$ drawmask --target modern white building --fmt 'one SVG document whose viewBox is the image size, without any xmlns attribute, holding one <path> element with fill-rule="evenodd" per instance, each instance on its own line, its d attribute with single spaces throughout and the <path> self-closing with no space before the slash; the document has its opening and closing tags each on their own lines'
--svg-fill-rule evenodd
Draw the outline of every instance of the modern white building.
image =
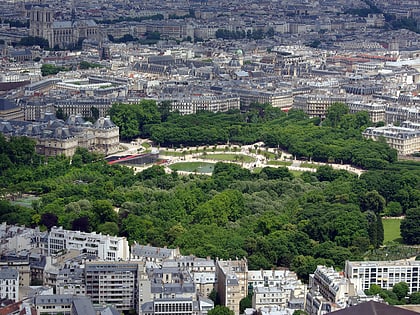
<svg viewBox="0 0 420 315">
<path fill-rule="evenodd" d="M 77 250 L 81 253 L 85 253 L 97 256 L 101 260 L 107 261 L 128 260 L 129 258 L 129 247 L 127 239 L 124 237 L 117 237 L 106 235 L 98 234 L 94 232 L 90 233 L 77 231 L 65 230 L 61 227 L 53 227 L 49 233 L 47 247 L 47 255 L 53 255 L 68 250 Z"/>
<path fill-rule="evenodd" d="M 420 276 L 419 278 L 420 261 L 400 260 L 402 261 L 346 261 L 345 268 L 345 275 L 355 287 L 356 290 L 364 290 L 369 289 L 372 284 L 378 285 L 383 289 L 391 289 L 396 284 L 400 282 L 404 282 L 408 284 L 409 288 L 409 293 L 420 291 Z"/>
</svg>

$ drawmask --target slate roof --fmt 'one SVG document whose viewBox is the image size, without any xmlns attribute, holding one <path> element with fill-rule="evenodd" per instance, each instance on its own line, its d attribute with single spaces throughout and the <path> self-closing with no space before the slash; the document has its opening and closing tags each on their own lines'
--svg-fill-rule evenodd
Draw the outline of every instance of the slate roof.
<svg viewBox="0 0 420 315">
<path fill-rule="evenodd" d="M 103 129 L 111 129 L 116 127 L 116 126 L 111 120 L 109 117 L 103 117 L 101 118 L 100 118 L 95 122 L 93 126 L 94 128 Z"/>
<path fill-rule="evenodd" d="M 4 111 L 14 109 L 18 107 L 15 103 L 9 100 L 4 98 L 0 98 L 0 111 Z"/>
<path fill-rule="evenodd" d="M 4 268 L 0 269 L 0 279 L 4 280 L 5 279 L 17 279 L 18 277 L 18 271 L 15 269 L 7 268 Z"/>
<path fill-rule="evenodd" d="M 373 301 L 363 303 L 353 306 L 337 311 L 329 313 L 329 314 L 340 315 L 361 315 L 359 314 L 368 315 L 410 315 L 419 314 L 419 313 L 392 306 L 386 304 Z"/>
</svg>

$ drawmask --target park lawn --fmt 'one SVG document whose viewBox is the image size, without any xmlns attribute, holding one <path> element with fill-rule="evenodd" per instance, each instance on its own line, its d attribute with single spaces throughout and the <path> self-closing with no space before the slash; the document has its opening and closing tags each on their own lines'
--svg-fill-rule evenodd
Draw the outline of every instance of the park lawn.
<svg viewBox="0 0 420 315">
<path fill-rule="evenodd" d="M 213 163 L 199 162 L 181 162 L 179 163 L 175 163 L 168 166 L 171 170 L 176 171 L 194 172 L 203 173 L 210 173 L 212 172 L 214 168 L 214 164 Z"/>
<path fill-rule="evenodd" d="M 309 163 L 302 163 L 301 162 L 300 167 L 305 168 L 318 168 L 319 166 L 320 165 Z"/>
<path fill-rule="evenodd" d="M 186 155 L 187 153 L 172 151 L 159 151 L 159 155 L 167 156 L 180 157 Z"/>
<path fill-rule="evenodd" d="M 201 155 L 200 158 L 203 159 L 216 160 L 233 161 L 249 163 L 255 161 L 255 159 L 254 158 L 247 155 L 237 154 L 208 154 L 204 155 Z M 243 159 L 240 158 L 243 157 Z"/>
<path fill-rule="evenodd" d="M 17 199 L 13 201 L 10 202 L 13 204 L 23 206 L 28 208 L 32 208 L 32 202 L 41 198 L 35 196 L 29 195 L 30 196 L 25 196 L 21 198 Z"/>
<path fill-rule="evenodd" d="M 303 171 L 289 170 L 290 173 L 294 175 L 293 176 L 296 178 L 299 177 L 304 173 Z"/>
<path fill-rule="evenodd" d="M 386 244 L 392 242 L 402 243 L 402 237 L 401 239 L 400 229 L 401 219 L 383 219 L 384 235 L 384 244 Z"/>
<path fill-rule="evenodd" d="M 268 161 L 267 164 L 270 165 L 281 165 L 288 166 L 292 165 L 292 162 L 290 161 L 284 161 L 270 160 L 272 161 Z"/>
</svg>

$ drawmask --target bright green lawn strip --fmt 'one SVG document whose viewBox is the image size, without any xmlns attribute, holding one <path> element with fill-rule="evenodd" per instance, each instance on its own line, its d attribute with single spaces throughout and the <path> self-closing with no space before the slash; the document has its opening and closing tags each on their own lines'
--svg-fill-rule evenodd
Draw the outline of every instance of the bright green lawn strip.
<svg viewBox="0 0 420 315">
<path fill-rule="evenodd" d="M 233 161 L 249 163 L 254 161 L 256 160 L 252 157 L 246 155 L 240 154 L 205 154 L 207 155 L 202 155 L 199 157 L 203 159 L 218 160 Z"/>
<path fill-rule="evenodd" d="M 300 167 L 305 168 L 317 168 L 320 166 L 315 164 L 309 163 L 302 163 L 301 162 Z"/>
<path fill-rule="evenodd" d="M 292 165 L 292 162 L 290 161 L 284 161 L 270 160 L 272 161 L 268 161 L 267 164 L 272 165 L 281 165 L 288 166 Z"/>
<path fill-rule="evenodd" d="M 295 178 L 299 177 L 304 173 L 303 171 L 289 170 L 290 174 L 291 172 Z"/>
<path fill-rule="evenodd" d="M 201 168 L 211 168 L 211 170 L 214 166 L 214 163 L 198 162 L 183 162 L 179 163 L 175 163 L 168 166 L 171 170 L 178 171 L 195 172 Z"/>
<path fill-rule="evenodd" d="M 384 235 L 384 243 L 395 242 L 402 243 L 402 237 L 401 239 L 400 229 L 401 219 L 383 219 Z"/>
<path fill-rule="evenodd" d="M 169 156 L 180 157 L 186 155 L 187 153 L 172 151 L 159 151 L 159 155 Z"/>
</svg>

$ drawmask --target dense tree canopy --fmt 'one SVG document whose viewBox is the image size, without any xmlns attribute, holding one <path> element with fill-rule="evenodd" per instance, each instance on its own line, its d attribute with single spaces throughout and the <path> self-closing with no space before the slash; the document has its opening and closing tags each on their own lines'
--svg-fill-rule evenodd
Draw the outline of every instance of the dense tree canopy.
<svg viewBox="0 0 420 315">
<path fill-rule="evenodd" d="M 362 259 L 367 249 L 381 245 L 383 238 L 380 216 L 392 202 L 393 208 L 398 203 L 407 216 L 409 234 L 408 242 L 420 224 L 416 220 L 419 209 L 420 172 L 415 164 L 391 162 L 392 151 L 381 144 L 377 147 L 363 140 L 327 126 L 319 126 L 299 112 L 291 112 L 287 115 L 275 109 L 263 106 L 252 108 L 245 114 L 235 112 L 220 115 L 205 113 L 184 117 L 174 114 L 168 115 L 166 123 L 161 123 L 157 106 L 152 102 L 142 102 L 136 105 L 117 104 L 113 108 L 114 119 L 121 119 L 121 127 L 152 135 L 163 125 L 170 130 L 203 130 L 202 123 L 208 124 L 207 129 L 212 130 L 211 123 L 218 121 L 219 127 L 214 129 L 217 135 L 222 124 L 224 134 L 241 143 L 261 138 L 271 139 L 272 143 L 302 151 L 308 150 L 308 140 L 336 147 L 338 151 L 346 147 L 345 137 L 356 146 L 360 146 L 360 154 L 385 158 L 388 166 L 381 170 L 370 170 L 359 177 L 344 170 L 338 171 L 328 166 L 320 167 L 317 173 L 304 173 L 299 176 L 284 168 L 267 167 L 254 173 L 236 164 L 216 163 L 212 176 L 167 174 L 163 167 L 157 165 L 136 174 L 129 168 L 119 165 L 109 165 L 98 155 L 79 148 L 71 160 L 65 157 L 41 158 L 35 152 L 34 142 L 26 138 L 12 138 L 7 140 L 0 135 L 0 151 L 2 156 L 0 189 L 3 197 L 0 201 L 0 220 L 29 226 L 42 225 L 48 228 L 57 223 L 67 229 L 99 232 L 127 237 L 129 241 L 158 246 L 180 247 L 182 253 L 222 258 L 247 257 L 250 269 L 269 268 L 280 266 L 290 267 L 304 279 L 320 264 L 342 267 L 346 259 Z M 23 193 L 30 193 L 37 199 L 29 207 L 18 204 L 11 200 Z M 296 142 L 289 142 L 288 137 L 295 137 Z M 264 124 L 270 125 L 272 135 Z M 289 132 L 286 137 L 280 130 Z M 324 142 L 318 139 L 331 139 Z"/>
<path fill-rule="evenodd" d="M 420 244 L 420 207 L 418 208 L 409 209 L 406 213 L 406 217 L 402 220 L 401 225 L 401 235 L 405 243 L 410 244 Z"/>
</svg>

